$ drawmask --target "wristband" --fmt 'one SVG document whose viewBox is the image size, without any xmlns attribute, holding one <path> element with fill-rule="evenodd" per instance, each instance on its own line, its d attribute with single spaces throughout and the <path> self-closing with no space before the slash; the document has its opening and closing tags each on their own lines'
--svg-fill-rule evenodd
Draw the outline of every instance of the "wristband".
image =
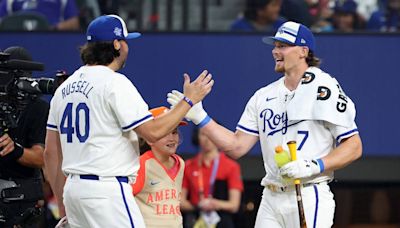
<svg viewBox="0 0 400 228">
<path fill-rule="evenodd" d="M 320 173 L 324 172 L 325 169 L 324 164 L 322 160 L 323 159 L 317 159 L 318 165 L 319 163 Z"/>
<path fill-rule="evenodd" d="M 211 121 L 211 118 L 207 115 L 198 125 L 199 128 L 201 128 L 205 126 L 205 125 Z"/>
<path fill-rule="evenodd" d="M 8 158 L 15 161 L 19 159 L 21 156 L 22 158 L 23 152 L 24 154 L 24 149 L 20 144 L 16 143 L 14 143 L 14 150 L 10 153 L 8 154 Z"/>
<path fill-rule="evenodd" d="M 185 100 L 192 108 L 194 104 L 193 103 L 188 97 L 184 96 L 183 98 L 184 102 Z"/>
</svg>

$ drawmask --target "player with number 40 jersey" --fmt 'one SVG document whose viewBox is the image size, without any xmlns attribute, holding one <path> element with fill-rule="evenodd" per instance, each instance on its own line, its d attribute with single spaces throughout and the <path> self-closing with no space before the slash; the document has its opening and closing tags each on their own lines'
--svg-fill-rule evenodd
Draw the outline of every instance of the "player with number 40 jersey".
<svg viewBox="0 0 400 228">
<path fill-rule="evenodd" d="M 127 138 L 127 134 L 134 134 L 134 132 L 122 133 L 121 128 L 131 129 L 147 120 L 153 119 L 146 104 L 131 82 L 123 75 L 113 71 L 106 66 L 82 66 L 62 84 L 51 102 L 51 109 L 47 127 L 55 126 L 58 128 L 62 150 L 69 152 L 63 154 L 63 169 L 64 173 L 83 174 L 95 174 L 99 176 L 129 176 L 139 168 L 138 156 L 131 151 L 138 151 Z M 115 119 L 114 115 L 119 116 L 120 123 Z M 115 151 L 119 151 L 116 157 Z M 129 112 L 125 110 L 135 110 Z"/>
<path fill-rule="evenodd" d="M 60 221 L 67 221 L 71 227 L 133 227 L 140 228 L 145 227 L 143 217 L 135 201 L 130 184 L 134 182 L 139 168 L 139 156 L 138 135 L 150 143 L 155 142 L 174 131 L 190 107 L 202 100 L 211 90 L 213 83 L 212 76 L 205 70 L 192 83 L 189 76 L 185 74 L 184 83 L 186 100 L 177 105 L 174 109 L 155 120 L 149 111 L 147 105 L 132 82 L 124 75 L 116 72 L 124 66 L 127 60 L 129 51 L 128 40 L 140 37 L 140 33 L 128 33 L 125 22 L 118 15 L 104 15 L 95 19 L 89 24 L 86 35 L 87 43 L 81 47 L 80 54 L 84 65 L 74 72 L 56 91 L 50 105 L 46 136 L 46 147 L 44 153 L 46 173 L 53 192 L 57 199 L 60 210 L 60 215 L 65 217 Z M 64 227 L 62 222 L 57 228 Z"/>
</svg>

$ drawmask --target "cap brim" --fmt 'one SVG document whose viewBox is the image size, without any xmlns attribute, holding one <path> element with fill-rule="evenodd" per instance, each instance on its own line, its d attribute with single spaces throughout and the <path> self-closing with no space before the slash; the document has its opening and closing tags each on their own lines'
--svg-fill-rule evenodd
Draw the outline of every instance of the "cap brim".
<svg viewBox="0 0 400 228">
<path fill-rule="evenodd" d="M 128 33 L 128 36 L 127 34 L 126 39 L 133 39 L 137 38 L 141 36 L 141 33 L 135 32 L 133 33 Z"/>
<path fill-rule="evenodd" d="M 285 39 L 280 37 L 275 37 L 271 36 L 269 37 L 265 37 L 261 40 L 266 44 L 270 45 L 274 45 L 274 42 L 278 41 L 291 45 L 295 45 L 289 41 Z"/>
</svg>

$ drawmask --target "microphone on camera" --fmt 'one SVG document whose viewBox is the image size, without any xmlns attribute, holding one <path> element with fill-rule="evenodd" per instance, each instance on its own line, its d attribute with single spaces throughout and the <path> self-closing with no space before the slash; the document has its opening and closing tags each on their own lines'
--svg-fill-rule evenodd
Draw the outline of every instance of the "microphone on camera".
<svg viewBox="0 0 400 228">
<path fill-rule="evenodd" d="M 43 71 L 44 69 L 44 64 L 39 62 L 30 61 L 22 60 L 12 59 L 10 60 L 4 61 L 4 62 L 0 64 L 1 69 L 2 68 L 9 69 L 15 69 L 29 71 Z"/>
</svg>

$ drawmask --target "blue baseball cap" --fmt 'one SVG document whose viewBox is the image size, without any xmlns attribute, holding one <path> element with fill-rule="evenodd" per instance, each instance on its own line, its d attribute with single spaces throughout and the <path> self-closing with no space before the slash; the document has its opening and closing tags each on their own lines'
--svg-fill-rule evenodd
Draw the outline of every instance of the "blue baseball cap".
<svg viewBox="0 0 400 228">
<path fill-rule="evenodd" d="M 92 21 L 89 25 L 87 29 L 86 36 L 88 42 L 109 41 L 118 40 L 124 40 L 137 38 L 141 36 L 141 34 L 137 32 L 132 33 L 128 33 L 125 23 L 122 18 L 116 15 L 104 15 L 99 17 L 98 17 Z"/>
<path fill-rule="evenodd" d="M 275 36 L 269 37 L 265 37 L 264 36 L 263 41 L 268 44 L 273 45 L 275 41 L 278 41 L 292 45 L 299 46 L 307 46 L 310 50 L 314 52 L 315 50 L 315 39 L 313 34 L 310 29 L 303 25 L 295 22 L 290 21 L 283 24 L 282 24 L 276 33 Z"/>
</svg>

